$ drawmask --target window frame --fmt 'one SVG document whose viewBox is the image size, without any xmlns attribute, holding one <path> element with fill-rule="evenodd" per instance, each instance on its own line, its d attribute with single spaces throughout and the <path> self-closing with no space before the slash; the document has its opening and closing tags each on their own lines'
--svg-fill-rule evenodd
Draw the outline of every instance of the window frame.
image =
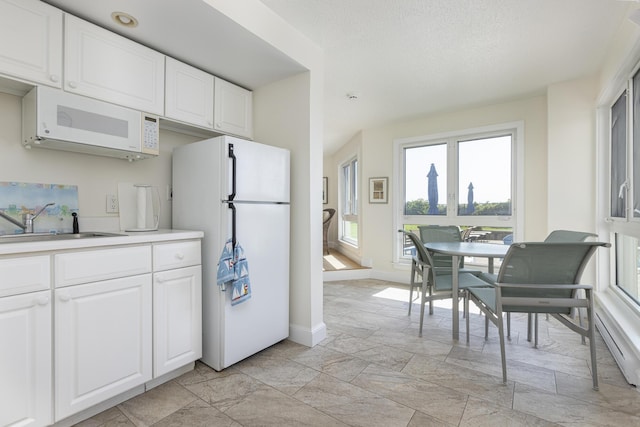
<svg viewBox="0 0 640 427">
<path fill-rule="evenodd" d="M 404 224 L 429 224 L 452 225 L 486 225 L 511 226 L 514 234 L 514 241 L 520 240 L 524 223 L 524 197 L 519 195 L 524 195 L 524 121 L 518 121 L 480 127 L 464 129 L 436 134 L 431 134 L 394 140 L 394 161 L 393 222 L 395 230 L 403 229 Z M 459 194 L 457 148 L 451 147 L 457 143 L 477 139 L 488 138 L 512 133 L 511 173 L 511 181 L 512 211 L 510 216 L 496 215 L 492 216 L 458 215 L 459 200 L 467 196 Z M 404 149 L 433 144 L 440 144 L 447 141 L 447 215 L 404 215 L 405 193 L 405 178 Z M 394 263 L 406 264 L 410 261 L 410 257 L 403 254 L 403 238 L 397 237 L 394 252 Z"/>
<path fill-rule="evenodd" d="M 629 244 L 620 244 L 622 236 L 632 237 L 640 240 L 640 217 L 634 213 L 635 198 L 640 191 L 635 188 L 640 172 L 640 163 L 634 169 L 634 156 L 638 155 L 635 150 L 640 149 L 640 145 L 634 145 L 634 115 L 640 114 L 640 104 L 637 112 L 634 106 L 635 91 L 640 88 L 634 88 L 634 77 L 640 73 L 640 60 L 627 73 L 622 75 L 615 88 L 608 96 L 603 97 L 608 102 L 600 102 L 597 111 L 599 133 L 597 135 L 600 155 L 605 157 L 600 161 L 607 166 L 598 170 L 605 171 L 598 176 L 602 193 L 602 215 L 601 230 L 609 236 L 609 241 L 612 245 L 608 255 L 598 259 L 601 270 L 598 276 L 603 279 L 597 286 L 600 292 L 610 292 L 625 306 L 640 318 L 640 302 L 629 295 L 626 289 L 619 282 L 619 262 L 630 255 L 618 252 Z M 626 169 L 624 179 L 624 210 L 622 216 L 613 216 L 612 203 L 614 192 L 612 185 L 614 170 L 613 160 L 612 109 L 622 95 L 626 95 L 625 162 Z"/>
<path fill-rule="evenodd" d="M 339 185 L 339 203 L 338 210 L 339 228 L 339 241 L 357 248 L 359 244 L 359 238 L 360 230 L 358 213 L 360 209 L 359 203 L 360 181 L 360 177 L 359 156 L 356 154 L 349 157 L 339 165 L 338 179 Z M 348 223 L 354 222 L 358 224 L 358 236 L 354 239 L 344 231 Z M 349 168 L 349 189 L 346 188 L 345 168 Z M 348 208 L 348 212 L 344 209 Z"/>
</svg>

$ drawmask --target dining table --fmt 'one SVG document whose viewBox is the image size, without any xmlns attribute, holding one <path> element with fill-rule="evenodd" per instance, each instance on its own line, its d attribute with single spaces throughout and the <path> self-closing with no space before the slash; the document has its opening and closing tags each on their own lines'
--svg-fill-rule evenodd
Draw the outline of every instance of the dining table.
<svg viewBox="0 0 640 427">
<path fill-rule="evenodd" d="M 494 258 L 504 258 L 509 248 L 509 245 L 478 242 L 427 242 L 424 245 L 429 252 L 434 253 L 451 256 L 452 258 L 452 296 L 452 324 L 453 340 L 459 340 L 459 304 L 457 296 L 458 292 L 460 257 L 468 256 L 469 257 L 488 258 L 488 273 L 493 274 L 494 267 Z"/>
</svg>

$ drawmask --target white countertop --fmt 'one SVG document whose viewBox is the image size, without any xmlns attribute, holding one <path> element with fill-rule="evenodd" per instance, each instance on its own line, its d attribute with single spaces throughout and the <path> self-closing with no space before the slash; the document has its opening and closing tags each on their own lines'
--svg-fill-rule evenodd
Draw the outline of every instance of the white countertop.
<svg viewBox="0 0 640 427">
<path fill-rule="evenodd" d="M 66 239 L 60 240 L 0 243 L 0 255 L 22 254 L 24 253 L 61 250 L 90 248 L 119 245 L 152 243 L 177 240 L 194 239 L 202 238 L 205 234 L 201 231 L 195 231 L 167 229 L 147 232 L 115 232 L 116 236 L 105 236 L 76 239 Z M 89 231 L 84 231 L 81 233 L 86 233 Z M 99 232 L 93 230 L 91 232 Z"/>
</svg>

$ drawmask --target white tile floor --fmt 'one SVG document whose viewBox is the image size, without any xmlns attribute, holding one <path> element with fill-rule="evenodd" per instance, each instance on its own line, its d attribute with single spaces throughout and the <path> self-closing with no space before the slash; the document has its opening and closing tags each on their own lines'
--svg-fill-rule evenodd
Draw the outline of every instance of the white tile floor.
<svg viewBox="0 0 640 427">
<path fill-rule="evenodd" d="M 315 348 L 308 348 L 289 341 L 284 341 L 220 373 L 198 363 L 195 370 L 83 422 L 84 426 L 466 426 L 640 426 L 640 393 L 626 383 L 602 340 L 598 336 L 598 365 L 600 391 L 592 391 L 588 347 L 581 345 L 579 336 L 554 321 L 540 320 L 540 344 L 537 350 L 526 340 L 525 316 L 513 316 L 512 339 L 507 345 L 509 384 L 502 385 L 496 328 L 491 327 L 489 341 L 484 340 L 484 320 L 477 314 L 471 314 L 471 343 L 452 342 L 450 308 L 437 306 L 433 316 L 426 316 L 424 337 L 417 337 L 419 311 L 415 305 L 411 317 L 407 317 L 408 293 L 403 285 L 375 280 L 325 282 L 325 318 L 329 337 Z"/>
</svg>

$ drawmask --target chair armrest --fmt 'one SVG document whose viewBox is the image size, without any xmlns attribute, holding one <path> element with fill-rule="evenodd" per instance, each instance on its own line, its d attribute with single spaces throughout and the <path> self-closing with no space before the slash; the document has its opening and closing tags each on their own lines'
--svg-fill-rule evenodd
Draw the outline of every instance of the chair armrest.
<svg viewBox="0 0 640 427">
<path fill-rule="evenodd" d="M 496 283 L 495 287 L 504 288 L 543 289 L 547 289 L 551 290 L 556 289 L 578 289 L 593 290 L 593 285 L 577 284 L 518 284 L 500 283 Z"/>
</svg>

